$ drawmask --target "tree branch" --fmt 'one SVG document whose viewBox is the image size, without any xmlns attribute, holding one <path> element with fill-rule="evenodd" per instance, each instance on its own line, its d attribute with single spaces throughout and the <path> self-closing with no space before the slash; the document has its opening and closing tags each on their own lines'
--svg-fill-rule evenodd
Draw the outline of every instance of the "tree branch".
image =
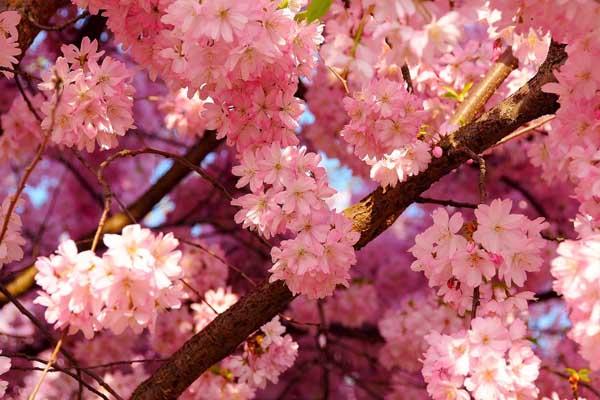
<svg viewBox="0 0 600 400">
<path fill-rule="evenodd" d="M 361 233 L 361 237 L 355 248 L 360 249 L 388 228 L 409 205 L 435 182 L 471 158 L 461 149 L 468 148 L 479 154 L 524 124 L 543 115 L 555 113 L 559 106 L 556 95 L 542 92 L 541 87 L 546 83 L 556 81 L 552 72 L 566 60 L 565 46 L 553 42 L 546 60 L 534 78 L 518 91 L 475 121 L 462 127 L 453 134 L 444 138 L 440 144 L 444 151 L 444 156 L 431 162 L 427 170 L 387 191 L 379 188 L 358 203 L 345 210 L 345 215 L 353 220 L 354 230 Z M 282 281 L 271 283 L 264 282 L 211 322 L 205 329 L 194 336 L 149 378 L 138 387 L 132 396 L 132 400 L 174 400 L 205 371 L 228 355 L 251 334 L 283 310 L 294 297 Z"/>
<path fill-rule="evenodd" d="M 125 225 L 136 222 L 131 219 L 139 220 L 152 210 L 155 205 L 178 184 L 192 171 L 180 163 L 174 163 L 170 169 L 152 186 L 133 203 L 128 207 L 127 212 L 120 212 L 107 219 L 104 225 L 102 233 L 119 233 Z M 197 165 L 222 142 L 216 139 L 215 132 L 207 131 L 204 137 L 195 144 L 187 153 L 184 158 L 192 164 Z M 32 265 L 19 274 L 15 279 L 5 286 L 11 294 L 16 297 L 26 292 L 34 285 L 36 272 L 35 266 Z M 0 295 L 0 305 L 6 304 L 7 300 L 4 295 Z M 94 236 L 95 231 L 85 236 L 86 238 Z"/>
</svg>

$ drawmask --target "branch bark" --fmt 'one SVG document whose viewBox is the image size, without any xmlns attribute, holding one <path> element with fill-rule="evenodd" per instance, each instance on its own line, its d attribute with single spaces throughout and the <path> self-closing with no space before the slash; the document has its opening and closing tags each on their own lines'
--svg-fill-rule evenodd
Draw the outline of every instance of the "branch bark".
<svg viewBox="0 0 600 400">
<path fill-rule="evenodd" d="M 170 169 L 152 186 L 145 192 L 133 203 L 128 208 L 128 213 L 120 212 L 107 219 L 103 229 L 102 233 L 117 233 L 121 231 L 123 227 L 133 222 L 130 216 L 137 220 L 141 219 L 152 210 L 155 205 L 178 184 L 192 171 L 180 163 L 174 163 Z M 211 131 L 206 131 L 204 137 L 188 150 L 184 158 L 194 165 L 198 164 L 221 143 L 216 137 L 215 132 Z M 37 270 L 33 264 L 23 271 L 12 281 L 5 286 L 11 294 L 16 297 L 26 292 L 33 287 Z M 0 306 L 5 304 L 9 301 L 4 295 L 0 294 Z M 90 234 L 85 236 L 87 239 L 93 237 L 95 232 L 90 232 Z"/>
<path fill-rule="evenodd" d="M 546 60 L 534 78 L 514 94 L 473 122 L 465 125 L 453 134 L 444 138 L 440 144 L 444 151 L 444 156 L 433 160 L 427 170 L 390 190 L 379 188 L 358 203 L 345 210 L 345 215 L 352 219 L 354 229 L 362 235 L 355 248 L 360 249 L 388 228 L 407 207 L 435 182 L 465 162 L 469 157 L 463 149 L 467 148 L 478 154 L 488 149 L 520 126 L 541 116 L 555 113 L 559 107 L 557 95 L 542 92 L 541 87 L 545 84 L 556 80 L 552 72 L 566 60 L 564 46 L 553 42 Z M 174 400 L 205 371 L 228 355 L 252 333 L 283 310 L 294 297 L 283 283 L 278 281 L 270 284 L 265 282 L 241 299 L 227 311 L 221 314 L 202 331 L 195 335 L 149 378 L 138 387 L 132 396 L 132 400 Z"/>
</svg>

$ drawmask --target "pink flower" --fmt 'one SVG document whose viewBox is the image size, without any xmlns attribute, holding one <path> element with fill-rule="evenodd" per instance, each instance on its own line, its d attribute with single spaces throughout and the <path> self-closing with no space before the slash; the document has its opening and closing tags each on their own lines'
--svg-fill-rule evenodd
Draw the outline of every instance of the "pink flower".
<svg viewBox="0 0 600 400">
<path fill-rule="evenodd" d="M 488 251 L 499 253 L 506 248 L 510 248 L 511 244 L 520 238 L 519 230 L 523 225 L 524 221 L 521 215 L 511 214 L 512 200 L 501 200 L 497 199 L 492 201 L 490 205 L 480 205 L 475 212 L 477 219 L 477 229 L 473 235 L 474 240 L 482 244 Z"/>
<path fill-rule="evenodd" d="M 465 248 L 461 248 L 454 256 L 452 260 L 452 272 L 460 281 L 464 282 L 471 287 L 476 287 L 482 284 L 484 278 L 488 281 L 496 274 L 496 266 L 490 259 L 486 252 L 477 248 L 473 242 L 469 242 Z"/>
<path fill-rule="evenodd" d="M 503 353 L 510 348 L 511 343 L 509 333 L 499 318 L 476 318 L 471 323 L 472 328 L 469 334 L 469 340 L 474 347 L 473 354 L 476 355 L 483 355 L 487 351 L 494 351 L 499 353 Z"/>
<path fill-rule="evenodd" d="M 473 393 L 475 399 L 481 400 L 488 399 L 497 399 L 504 398 L 507 386 L 509 386 L 511 382 L 510 378 L 505 360 L 493 353 L 488 354 L 484 354 L 482 358 L 480 368 L 473 372 L 465 381 L 465 385 L 466 389 Z"/>
<path fill-rule="evenodd" d="M 211 38 L 216 40 L 222 37 L 225 42 L 232 42 L 234 38 L 234 34 L 236 35 L 240 33 L 248 21 L 248 17 L 245 13 L 245 9 L 246 5 L 240 2 L 229 0 L 215 0 L 203 4 L 201 14 L 203 17 L 201 31 Z"/>
</svg>

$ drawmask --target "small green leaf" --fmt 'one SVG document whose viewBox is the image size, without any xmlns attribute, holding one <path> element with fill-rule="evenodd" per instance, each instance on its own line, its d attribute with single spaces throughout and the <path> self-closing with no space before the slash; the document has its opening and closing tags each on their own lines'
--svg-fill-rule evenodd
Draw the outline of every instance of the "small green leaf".
<svg viewBox="0 0 600 400">
<path fill-rule="evenodd" d="M 468 82 L 458 93 L 453 87 L 446 86 L 441 87 L 447 91 L 443 94 L 442 97 L 454 100 L 461 103 L 465 100 L 469 92 L 473 85 L 473 82 Z"/>
<path fill-rule="evenodd" d="M 468 94 L 473 85 L 473 82 L 469 82 L 465 84 L 465 85 L 461 91 L 460 95 L 461 95 L 463 99 L 466 98 L 466 97 Z"/>
<path fill-rule="evenodd" d="M 302 20 L 306 19 L 307 13 L 307 11 L 305 10 L 297 13 L 294 18 L 297 22 L 301 22 Z"/>
<path fill-rule="evenodd" d="M 306 18 L 309 23 L 321 18 L 326 14 L 332 4 L 332 0 L 312 0 L 308 6 L 306 12 Z"/>
<path fill-rule="evenodd" d="M 536 345 L 539 345 L 538 339 L 534 337 L 529 336 L 529 337 L 525 338 L 528 340 L 532 343 Z"/>
<path fill-rule="evenodd" d="M 577 374 L 577 370 L 576 370 L 572 368 L 566 368 L 566 372 L 570 375 L 575 375 Z"/>
<path fill-rule="evenodd" d="M 579 379 L 583 382 L 588 383 L 592 382 L 591 381 L 591 379 L 589 376 L 590 370 L 588 369 L 580 369 L 578 372 Z"/>
</svg>

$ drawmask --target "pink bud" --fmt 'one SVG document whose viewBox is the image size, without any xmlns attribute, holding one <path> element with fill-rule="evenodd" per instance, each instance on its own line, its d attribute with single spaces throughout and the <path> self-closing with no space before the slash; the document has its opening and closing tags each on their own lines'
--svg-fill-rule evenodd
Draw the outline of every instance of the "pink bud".
<svg viewBox="0 0 600 400">
<path fill-rule="evenodd" d="M 433 156 L 436 158 L 440 158 L 442 156 L 443 152 L 442 148 L 439 146 L 435 146 L 432 151 Z"/>
</svg>

